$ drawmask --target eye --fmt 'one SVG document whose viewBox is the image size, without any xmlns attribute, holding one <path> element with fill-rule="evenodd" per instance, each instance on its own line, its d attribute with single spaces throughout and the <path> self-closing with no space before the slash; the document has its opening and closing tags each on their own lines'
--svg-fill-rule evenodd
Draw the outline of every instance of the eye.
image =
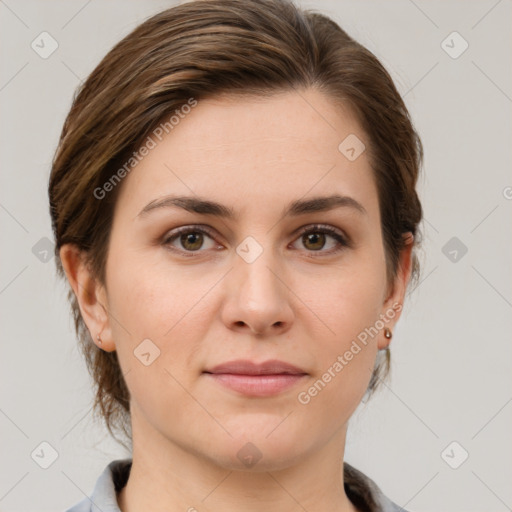
<svg viewBox="0 0 512 512">
<path fill-rule="evenodd" d="M 163 245 L 186 256 L 192 256 L 203 249 L 222 248 L 213 239 L 213 234 L 208 228 L 200 226 L 187 226 L 176 229 L 168 234 L 163 241 Z M 321 253 L 321 255 L 331 255 L 351 246 L 349 242 L 341 232 L 329 225 L 318 225 L 307 226 L 299 231 L 299 238 L 308 252 L 315 253 Z M 334 247 L 328 250 L 323 250 L 327 244 L 329 238 L 335 241 L 329 244 Z M 205 245 L 205 239 L 209 239 L 210 243 Z"/>
<path fill-rule="evenodd" d="M 187 226 L 185 227 L 179 228 L 169 234 L 163 241 L 163 245 L 168 246 L 173 249 L 186 253 L 195 252 L 200 252 L 200 248 L 204 248 L 205 237 L 210 239 L 211 241 L 210 247 L 206 247 L 206 249 L 210 249 L 216 246 L 212 238 L 212 235 L 208 229 L 197 226 Z M 175 243 L 179 244 L 179 247 L 176 247 Z"/>
<path fill-rule="evenodd" d="M 334 228 L 324 225 L 314 225 L 312 226 L 308 226 L 302 229 L 299 234 L 300 238 L 299 239 L 309 252 L 319 252 L 323 255 L 331 255 L 340 251 L 351 245 L 341 232 Z M 328 238 L 334 239 L 334 243 L 330 244 L 334 247 L 329 250 L 324 251 L 322 250 L 326 245 Z"/>
</svg>

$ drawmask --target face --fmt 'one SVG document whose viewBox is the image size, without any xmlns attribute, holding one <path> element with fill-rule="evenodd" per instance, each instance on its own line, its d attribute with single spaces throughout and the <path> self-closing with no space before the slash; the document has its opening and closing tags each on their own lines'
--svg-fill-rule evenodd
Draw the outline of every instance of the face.
<svg viewBox="0 0 512 512">
<path fill-rule="evenodd" d="M 367 145 L 367 138 L 352 115 L 315 90 L 282 93 L 269 98 L 221 98 L 199 101 L 124 179 L 116 206 L 109 248 L 103 304 L 108 313 L 104 323 L 91 327 L 92 336 L 101 331 L 104 350 L 116 350 L 131 396 L 132 421 L 137 422 L 137 430 L 228 468 L 243 467 L 247 455 L 259 458 L 261 468 L 281 468 L 318 450 L 345 432 L 347 421 L 366 391 L 378 349 L 385 347 L 384 326 L 392 329 L 400 314 L 392 307 L 402 300 L 406 276 L 388 288 L 377 192 L 366 151 L 351 160 L 338 147 L 352 133 Z M 269 376 L 246 375 L 252 370 L 238 364 L 210 374 L 216 366 L 238 360 L 260 363 L 276 360 L 295 366 L 295 371 L 277 363 L 265 368 Z M 210 201 L 222 207 L 193 207 L 193 201 Z M 336 201 L 310 201 L 335 196 L 350 198 Z M 180 196 L 190 200 L 166 200 Z"/>
</svg>

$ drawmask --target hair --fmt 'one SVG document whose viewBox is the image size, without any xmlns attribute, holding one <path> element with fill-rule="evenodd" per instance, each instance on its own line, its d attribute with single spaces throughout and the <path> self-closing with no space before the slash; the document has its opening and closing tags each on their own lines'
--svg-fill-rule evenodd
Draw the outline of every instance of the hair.
<svg viewBox="0 0 512 512">
<path fill-rule="evenodd" d="M 59 250 L 65 244 L 75 244 L 91 271 L 101 284 L 105 284 L 105 270 L 114 209 L 121 183 L 99 200 L 95 191 L 104 186 L 121 166 L 131 159 L 142 143 L 161 122 L 193 99 L 199 100 L 224 94 L 268 96 L 282 92 L 315 88 L 336 105 L 347 107 L 354 113 L 367 138 L 366 148 L 377 188 L 388 283 L 393 281 L 399 268 L 401 251 L 407 242 L 403 234 L 413 233 L 415 250 L 420 241 L 419 224 L 422 218 L 422 208 L 415 188 L 423 158 L 423 148 L 405 105 L 390 76 L 374 54 L 353 39 L 331 19 L 315 11 L 300 9 L 289 0 L 196 0 L 172 7 L 147 19 L 113 47 L 76 91 L 54 155 L 48 189 L 58 276 L 65 277 Z M 112 436 L 117 439 L 115 432 L 123 431 L 130 442 L 130 395 L 115 351 L 106 353 L 95 345 L 81 316 L 78 301 L 70 287 L 68 296 L 80 347 L 96 387 L 93 410 L 103 418 Z M 370 396 L 389 372 L 390 356 L 388 349 L 379 352 L 367 391 Z M 411 282 L 417 280 L 419 273 L 418 257 L 413 249 Z"/>
</svg>

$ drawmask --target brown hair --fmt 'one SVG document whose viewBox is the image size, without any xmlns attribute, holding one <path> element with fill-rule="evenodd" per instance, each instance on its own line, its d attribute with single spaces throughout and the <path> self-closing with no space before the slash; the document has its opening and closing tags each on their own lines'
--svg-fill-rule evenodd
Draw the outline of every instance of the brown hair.
<svg viewBox="0 0 512 512">
<path fill-rule="evenodd" d="M 378 192 L 388 280 L 392 281 L 398 269 L 400 252 L 404 245 L 403 233 L 412 232 L 416 246 L 419 240 L 418 225 L 422 217 L 422 208 L 415 188 L 423 157 L 422 144 L 412 124 L 406 107 L 389 74 L 373 54 L 353 39 L 328 17 L 310 10 L 303 10 L 286 0 L 197 0 L 170 8 L 148 19 L 117 44 L 103 59 L 77 91 L 65 122 L 53 162 L 49 184 L 50 211 L 56 244 L 55 251 L 58 275 L 65 276 L 58 252 L 63 244 L 75 244 L 81 251 L 95 276 L 104 284 L 108 244 L 116 198 L 122 183 L 100 200 L 95 194 L 132 155 L 160 122 L 193 98 L 199 100 L 224 93 L 262 95 L 315 86 L 336 104 L 351 107 L 368 138 L 367 148 Z M 99 410 L 114 438 L 114 430 L 122 429 L 129 438 L 129 396 L 116 353 L 100 350 L 92 341 L 73 292 L 70 288 L 68 294 L 78 339 L 89 370 L 97 386 L 94 409 Z M 389 371 L 389 350 L 379 353 L 368 389 L 370 395 Z M 418 257 L 413 253 L 412 279 L 416 280 L 419 273 Z"/>
</svg>

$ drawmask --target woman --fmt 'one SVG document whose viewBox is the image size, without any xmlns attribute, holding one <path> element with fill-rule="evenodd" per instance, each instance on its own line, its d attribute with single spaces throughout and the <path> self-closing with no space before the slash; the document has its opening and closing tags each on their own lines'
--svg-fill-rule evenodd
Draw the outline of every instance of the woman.
<svg viewBox="0 0 512 512">
<path fill-rule="evenodd" d="M 422 211 L 415 188 L 422 159 L 422 145 L 392 80 L 377 59 L 328 18 L 281 0 L 200 0 L 175 6 L 145 21 L 111 50 L 80 88 L 63 129 L 50 177 L 49 192 L 59 274 L 66 277 L 78 338 L 97 387 L 96 405 L 112 434 L 125 433 L 133 457 L 108 464 L 91 494 L 68 511 L 227 511 L 232 510 L 401 511 L 370 478 L 343 461 L 348 421 L 365 394 L 371 395 L 389 370 L 389 345 L 410 282 L 419 272 L 415 251 Z"/>
</svg>

